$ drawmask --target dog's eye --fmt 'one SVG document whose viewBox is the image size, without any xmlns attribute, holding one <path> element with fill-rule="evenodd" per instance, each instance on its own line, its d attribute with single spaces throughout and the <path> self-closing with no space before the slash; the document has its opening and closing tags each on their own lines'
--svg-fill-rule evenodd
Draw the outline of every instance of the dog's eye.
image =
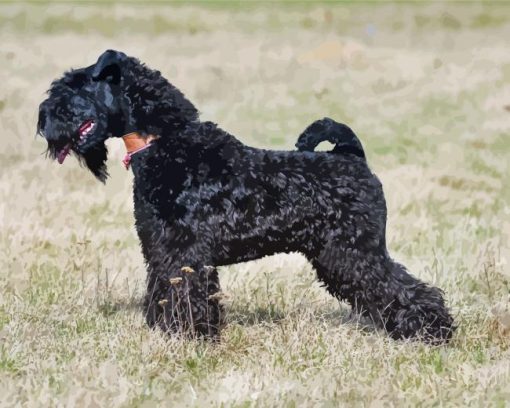
<svg viewBox="0 0 510 408">
<path fill-rule="evenodd" d="M 83 73 L 75 73 L 71 76 L 72 77 L 66 78 L 65 83 L 72 88 L 76 89 L 80 89 L 81 88 L 87 83 L 88 79 L 87 75 Z"/>
</svg>

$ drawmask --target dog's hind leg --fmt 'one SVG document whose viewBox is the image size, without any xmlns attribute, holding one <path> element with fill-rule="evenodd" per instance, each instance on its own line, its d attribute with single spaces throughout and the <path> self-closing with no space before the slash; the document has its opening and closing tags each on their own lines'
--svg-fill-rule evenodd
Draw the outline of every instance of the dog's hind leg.
<svg viewBox="0 0 510 408">
<path fill-rule="evenodd" d="M 385 329 L 394 339 L 421 337 L 430 342 L 448 341 L 453 331 L 453 320 L 446 307 L 441 291 L 420 281 L 408 273 L 404 267 L 391 259 L 385 249 L 374 248 L 369 251 L 362 251 L 356 248 L 347 248 L 344 243 L 333 240 L 326 245 L 321 252 L 312 262 L 318 274 L 319 279 L 324 282 L 329 292 L 337 298 L 348 301 L 356 311 L 372 319 L 376 326 Z"/>
</svg>

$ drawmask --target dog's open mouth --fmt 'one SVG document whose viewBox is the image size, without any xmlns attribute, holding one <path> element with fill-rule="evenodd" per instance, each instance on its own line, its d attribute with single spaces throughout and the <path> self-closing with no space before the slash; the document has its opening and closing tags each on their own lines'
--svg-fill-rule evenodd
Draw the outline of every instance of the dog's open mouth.
<svg viewBox="0 0 510 408">
<path fill-rule="evenodd" d="M 87 137 L 95 127 L 95 122 L 92 120 L 87 120 L 81 124 L 78 130 L 79 139 L 76 144 L 78 145 L 82 144 L 86 141 Z M 58 151 L 57 156 L 58 163 L 62 165 L 65 159 L 69 154 L 72 146 L 74 142 L 71 142 L 66 144 L 63 148 Z"/>
</svg>

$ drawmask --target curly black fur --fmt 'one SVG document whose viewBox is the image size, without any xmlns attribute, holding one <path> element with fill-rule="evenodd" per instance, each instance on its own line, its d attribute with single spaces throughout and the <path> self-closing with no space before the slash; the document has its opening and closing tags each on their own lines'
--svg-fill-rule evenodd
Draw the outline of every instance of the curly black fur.
<svg viewBox="0 0 510 408">
<path fill-rule="evenodd" d="M 40 106 L 38 130 L 47 140 L 50 154 L 62 161 L 68 148 L 74 152 L 101 181 L 107 179 L 105 138 L 121 136 L 132 131 L 160 136 L 150 147 L 132 157 L 136 227 L 148 269 L 148 285 L 145 305 L 148 324 L 167 331 L 215 337 L 221 324 L 222 309 L 218 299 L 220 288 L 216 267 L 252 260 L 276 253 L 297 251 L 305 255 L 316 269 L 318 277 L 333 296 L 347 301 L 360 313 L 367 316 L 397 339 L 419 337 L 432 342 L 449 340 L 453 329 L 453 321 L 445 305 L 441 291 L 418 280 L 390 258 L 385 241 L 386 207 L 381 183 L 368 167 L 361 144 L 350 128 L 327 118 L 316 122 L 306 129 L 296 145 L 301 151 L 277 151 L 258 149 L 247 146 L 211 122 L 201 122 L 193 105 L 159 73 L 120 52 L 110 50 L 104 53 L 94 65 L 66 73 L 63 78 L 53 83 L 48 98 Z M 94 120 L 94 128 L 85 140 L 79 140 L 77 128 L 88 120 Z M 336 144 L 332 152 L 312 152 L 316 145 L 325 139 Z"/>
<path fill-rule="evenodd" d="M 316 121 L 309 125 L 299 137 L 296 146 L 299 151 L 313 151 L 318 144 L 324 141 L 327 141 L 335 145 L 331 153 L 353 154 L 364 159 L 365 155 L 361 142 L 350 128 L 346 125 L 335 121 L 330 118 L 325 118 Z"/>
</svg>

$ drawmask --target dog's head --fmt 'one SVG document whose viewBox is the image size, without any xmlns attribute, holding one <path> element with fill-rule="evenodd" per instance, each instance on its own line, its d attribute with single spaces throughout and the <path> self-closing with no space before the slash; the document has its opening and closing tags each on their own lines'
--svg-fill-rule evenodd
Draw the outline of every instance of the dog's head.
<svg viewBox="0 0 510 408">
<path fill-rule="evenodd" d="M 177 128 L 189 121 L 197 118 L 197 112 L 191 103 L 185 99 L 183 95 L 163 78 L 158 71 L 151 70 L 135 59 L 115 50 L 108 50 L 101 55 L 96 63 L 88 67 L 69 71 L 61 78 L 53 82 L 48 92 L 49 97 L 40 104 L 37 132 L 45 138 L 48 144 L 48 155 L 62 164 L 71 151 L 85 164 L 98 179 L 104 182 L 108 174 L 106 166 L 107 152 L 105 140 L 110 137 L 120 137 L 128 133 L 136 131 L 145 134 L 162 134 L 165 128 Z"/>
</svg>

